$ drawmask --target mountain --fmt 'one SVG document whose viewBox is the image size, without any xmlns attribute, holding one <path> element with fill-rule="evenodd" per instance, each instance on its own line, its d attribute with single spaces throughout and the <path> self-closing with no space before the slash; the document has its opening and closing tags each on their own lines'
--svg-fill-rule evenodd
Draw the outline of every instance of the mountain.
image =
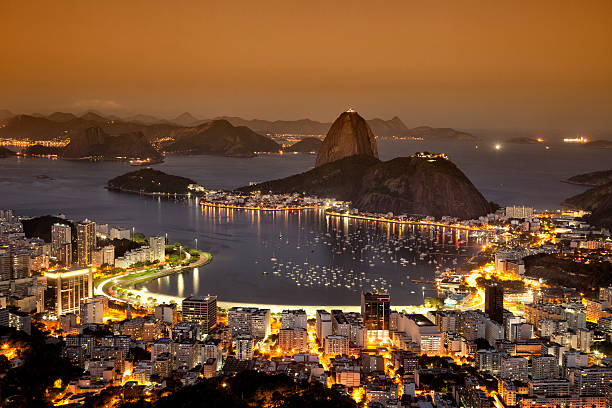
<svg viewBox="0 0 612 408">
<path fill-rule="evenodd" d="M 0 146 L 0 158 L 3 158 L 16 155 L 16 152 L 2 146 Z"/>
<path fill-rule="evenodd" d="M 139 123 L 147 125 L 157 124 L 164 123 L 169 123 L 166 120 L 158 118 L 154 116 L 143 114 L 136 114 L 134 115 L 122 118 L 122 121 Z"/>
<path fill-rule="evenodd" d="M 72 136 L 70 142 L 63 150 L 62 158 L 69 159 L 83 159 L 87 158 L 109 160 L 150 159 L 153 161 L 161 161 L 163 157 L 160 153 L 155 150 L 145 137 L 142 132 L 133 132 L 121 134 L 117 136 L 112 136 L 105 133 L 103 129 L 99 127 L 92 127 Z"/>
<path fill-rule="evenodd" d="M 318 152 L 321 148 L 322 142 L 321 140 L 315 137 L 307 137 L 294 144 L 283 149 L 284 151 L 289 152 L 312 153 Z"/>
<path fill-rule="evenodd" d="M 316 160 L 316 167 L 347 157 L 355 155 L 364 155 L 378 158 L 378 152 L 375 137 L 367 123 L 358 113 L 351 110 L 342 113 L 333 123 L 324 139 Z"/>
<path fill-rule="evenodd" d="M 160 171 L 148 168 L 143 169 L 127 173 L 109 180 L 106 187 L 111 190 L 152 194 L 156 193 L 173 194 L 184 194 L 188 193 L 188 185 L 197 183 L 190 179 L 178 176 L 170 175 Z"/>
<path fill-rule="evenodd" d="M 590 186 L 600 186 L 612 182 L 612 170 L 605 171 L 599 171 L 577 175 L 562 181 L 572 184 L 576 184 Z"/>
<path fill-rule="evenodd" d="M 187 112 L 186 112 L 169 121 L 176 124 L 177 124 L 181 126 L 194 126 L 200 123 L 201 121 L 194 117 L 194 116 Z"/>
<path fill-rule="evenodd" d="M 425 154 L 419 154 L 408 157 L 402 157 L 383 162 L 370 155 L 359 155 L 346 157 L 317 167 L 307 172 L 281 179 L 241 188 L 242 191 L 257 191 L 279 193 L 302 193 L 324 197 L 333 197 L 337 199 L 352 202 L 352 206 L 362 211 L 381 213 L 391 212 L 395 214 L 424 215 L 437 217 L 450 216 L 465 219 L 473 219 L 491 212 L 490 205 L 464 174 L 449 160 L 440 156 Z"/>
<path fill-rule="evenodd" d="M 582 193 L 565 200 L 562 204 L 574 208 L 591 211 L 591 215 L 588 218 L 588 222 L 593 225 L 608 228 L 612 228 L 612 182 L 592 188 Z"/>
<path fill-rule="evenodd" d="M 64 148 L 62 147 L 45 146 L 39 144 L 31 145 L 21 152 L 27 156 L 51 156 L 49 155 L 57 156 L 61 156 L 63 152 Z"/>
<path fill-rule="evenodd" d="M 77 118 L 77 116 L 71 113 L 57 112 L 55 112 L 47 116 L 47 120 L 48 119 L 55 122 L 68 122 L 72 120 Z"/>
<path fill-rule="evenodd" d="M 427 126 L 422 126 L 410 129 L 403 135 L 406 137 L 421 138 L 427 140 L 437 140 L 460 141 L 476 141 L 480 139 L 469 133 L 463 132 L 450 128 L 434 128 Z"/>
<path fill-rule="evenodd" d="M 0 121 L 3 121 L 10 118 L 14 116 L 14 115 L 11 111 L 4 109 L 0 109 Z"/>
<path fill-rule="evenodd" d="M 171 132 L 171 136 L 176 141 L 166 148 L 166 152 L 196 154 L 203 154 L 218 155 L 236 157 L 251 157 L 255 155 L 255 152 L 278 152 L 282 147 L 272 140 L 255 132 L 248 128 L 243 126 L 234 126 L 229 122 L 225 120 L 214 120 L 195 127 L 189 128 L 181 128 Z"/>
<path fill-rule="evenodd" d="M 81 119 L 98 123 L 104 123 L 110 120 L 107 118 L 96 112 L 90 111 L 80 116 Z"/>
<path fill-rule="evenodd" d="M 409 130 L 403 122 L 396 116 L 389 120 L 385 120 L 377 118 L 367 120 L 367 122 L 376 137 L 391 137 L 395 136 L 400 137 L 405 135 Z"/>
<path fill-rule="evenodd" d="M 245 126 L 250 128 L 256 132 L 262 134 L 291 134 L 314 135 L 324 134 L 329 130 L 330 124 L 315 121 L 308 119 L 271 121 L 255 119 L 250 120 L 237 117 L 220 116 L 214 120 L 226 120 L 235 126 Z"/>
</svg>

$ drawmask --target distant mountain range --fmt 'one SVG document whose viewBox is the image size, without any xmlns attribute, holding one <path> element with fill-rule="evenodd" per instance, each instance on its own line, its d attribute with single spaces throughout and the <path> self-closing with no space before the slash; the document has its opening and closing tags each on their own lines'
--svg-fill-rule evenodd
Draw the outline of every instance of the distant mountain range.
<svg viewBox="0 0 612 408">
<path fill-rule="evenodd" d="M 35 114 L 14 114 L 7 110 L 0 110 L 0 137 L 37 140 L 42 140 L 60 137 L 68 137 L 72 134 L 94 126 L 99 126 L 111 134 L 140 131 L 149 139 L 167 136 L 170 131 L 182 127 L 195 127 L 216 120 L 224 120 L 235 126 L 244 126 L 262 135 L 273 134 L 325 135 L 331 127 L 331 123 L 321 122 L 308 119 L 274 121 L 225 116 L 208 119 L 199 119 L 187 112 L 170 119 L 164 119 L 149 115 L 139 114 L 122 117 L 90 111 L 80 115 L 63 112 L 56 112 L 49 115 Z M 375 118 L 366 121 L 376 137 L 421 138 L 431 140 L 450 140 L 471 141 L 479 139 L 472 134 L 448 128 L 434 128 L 426 126 L 409 128 L 396 116 L 389 120 Z"/>
</svg>

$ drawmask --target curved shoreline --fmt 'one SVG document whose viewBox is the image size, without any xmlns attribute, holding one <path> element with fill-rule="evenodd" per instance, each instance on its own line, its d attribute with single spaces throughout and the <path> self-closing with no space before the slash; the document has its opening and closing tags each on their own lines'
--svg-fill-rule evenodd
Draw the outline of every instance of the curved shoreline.
<svg viewBox="0 0 612 408">
<path fill-rule="evenodd" d="M 307 206 L 285 207 L 280 208 L 272 207 L 261 207 L 241 206 L 226 204 L 216 204 L 204 201 L 200 201 L 200 206 L 204 207 L 226 209 L 230 209 L 260 211 L 274 212 L 281 211 L 293 211 L 314 210 L 319 209 L 319 206 Z"/>
</svg>

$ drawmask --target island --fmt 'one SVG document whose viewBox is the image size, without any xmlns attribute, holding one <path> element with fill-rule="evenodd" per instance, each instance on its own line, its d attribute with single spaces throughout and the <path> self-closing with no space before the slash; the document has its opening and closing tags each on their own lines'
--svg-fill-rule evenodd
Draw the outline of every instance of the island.
<svg viewBox="0 0 612 408">
<path fill-rule="evenodd" d="M 561 181 L 571 184 L 583 185 L 588 186 L 600 186 L 612 182 L 612 170 L 607 170 L 605 171 L 597 171 L 573 176 L 567 179 Z"/>
<path fill-rule="evenodd" d="M 306 137 L 292 145 L 287 147 L 282 150 L 286 152 L 303 153 L 316 153 L 321 149 L 322 142 L 319 138 L 313 137 Z"/>
<path fill-rule="evenodd" d="M 534 139 L 530 137 L 525 136 L 523 137 L 517 137 L 511 138 L 506 141 L 507 143 L 518 144 L 536 144 L 541 143 L 541 139 Z"/>
<path fill-rule="evenodd" d="M 189 185 L 195 185 L 196 182 L 188 178 L 166 174 L 166 173 L 148 167 L 135 171 L 129 172 L 123 175 L 113 178 L 107 182 L 107 189 L 114 191 L 148 195 L 166 195 L 183 196 L 189 194 Z"/>
</svg>

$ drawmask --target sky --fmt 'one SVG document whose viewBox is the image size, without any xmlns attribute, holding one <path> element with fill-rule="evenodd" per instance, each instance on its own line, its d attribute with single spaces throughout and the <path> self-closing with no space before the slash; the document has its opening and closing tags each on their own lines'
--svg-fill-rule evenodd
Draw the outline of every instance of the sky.
<svg viewBox="0 0 612 408">
<path fill-rule="evenodd" d="M 0 107 L 19 112 L 83 111 L 90 108 L 114 114 L 143 113 L 172 117 L 187 110 L 201 119 L 222 115 L 267 119 L 311 119 L 329 121 L 351 106 L 367 118 L 399 116 L 407 125 L 449 126 L 454 128 L 612 130 L 612 1 L 526 1 L 413 1 L 409 0 L 367 1 L 183 1 L 129 0 L 81 1 L 0 0 Z"/>
</svg>

